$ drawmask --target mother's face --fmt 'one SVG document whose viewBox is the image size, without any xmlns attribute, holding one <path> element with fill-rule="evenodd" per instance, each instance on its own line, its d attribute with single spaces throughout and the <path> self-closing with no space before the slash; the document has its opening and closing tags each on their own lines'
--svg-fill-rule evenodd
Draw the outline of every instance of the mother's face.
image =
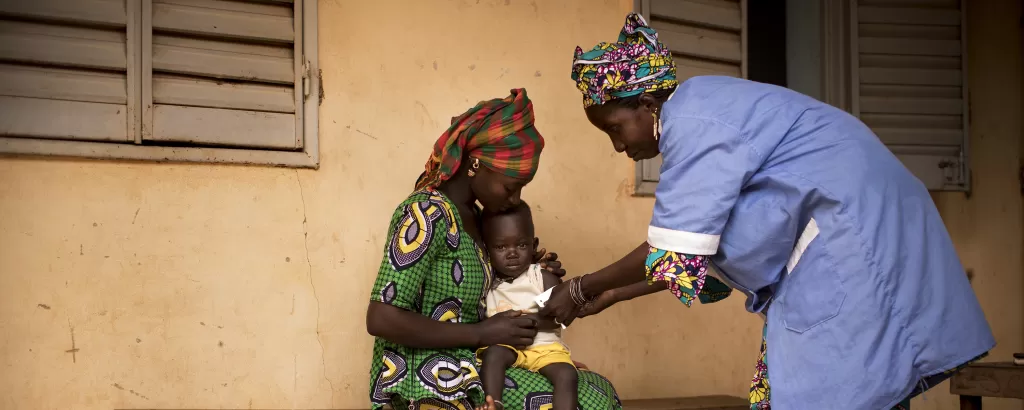
<svg viewBox="0 0 1024 410">
<path fill-rule="evenodd" d="M 482 165 L 477 171 L 476 175 L 471 179 L 470 186 L 475 197 L 486 209 L 501 212 L 521 203 L 521 189 L 529 182 L 492 171 Z"/>
<path fill-rule="evenodd" d="M 608 135 L 616 152 L 621 153 L 625 152 L 632 160 L 637 161 L 654 158 L 659 154 L 658 143 L 654 136 L 654 120 L 649 105 L 642 104 L 635 108 L 629 106 L 612 103 L 605 104 L 588 107 L 585 111 L 588 119 L 593 125 Z"/>
</svg>

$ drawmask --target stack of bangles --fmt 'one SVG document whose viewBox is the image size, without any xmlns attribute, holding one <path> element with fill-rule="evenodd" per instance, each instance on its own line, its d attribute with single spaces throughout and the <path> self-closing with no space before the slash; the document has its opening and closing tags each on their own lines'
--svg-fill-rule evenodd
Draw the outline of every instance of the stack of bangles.
<svg viewBox="0 0 1024 410">
<path fill-rule="evenodd" d="M 570 280 L 568 284 L 571 298 L 578 308 L 582 308 L 592 303 L 595 298 L 587 298 L 582 290 L 581 279 L 587 275 L 576 277 Z M 564 330 L 565 326 L 556 317 L 554 320 L 555 324 L 560 325 Z"/>
<path fill-rule="evenodd" d="M 586 298 L 582 290 L 582 278 L 587 275 L 583 275 L 572 279 L 569 284 L 570 295 L 576 305 L 580 307 L 583 307 L 591 303 L 593 299 Z"/>
</svg>

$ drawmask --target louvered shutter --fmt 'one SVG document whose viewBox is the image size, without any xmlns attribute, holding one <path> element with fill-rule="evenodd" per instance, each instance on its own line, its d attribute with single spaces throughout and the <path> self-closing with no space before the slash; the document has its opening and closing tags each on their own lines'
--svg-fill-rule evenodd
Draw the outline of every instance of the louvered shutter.
<svg viewBox="0 0 1024 410">
<path fill-rule="evenodd" d="M 161 143 L 236 147 L 278 150 L 300 150 L 303 146 L 304 67 L 302 53 L 302 1 L 152 0 L 150 10 L 144 10 L 143 27 L 151 27 L 151 33 L 143 39 L 143 53 L 146 58 L 143 83 L 144 125 L 143 140 Z"/>
<path fill-rule="evenodd" d="M 963 17 L 959 0 L 859 0 L 852 8 L 852 109 L 930 190 L 965 190 L 968 184 L 966 156 L 967 115 L 965 73 Z"/>
<path fill-rule="evenodd" d="M 745 77 L 746 66 L 745 33 L 745 0 L 642 0 L 637 2 L 637 7 L 657 32 L 661 41 L 672 51 L 680 82 L 698 75 L 722 75 Z M 636 195 L 652 195 L 658 182 L 661 157 L 637 163 Z"/>
<path fill-rule="evenodd" d="M 138 40 L 137 23 L 129 18 L 130 13 L 138 12 L 139 2 L 121 0 L 21 0 L 17 1 L 0 1 L 0 135 L 7 137 L 124 142 L 133 141 L 138 130 L 138 68 L 130 45 Z"/>
</svg>

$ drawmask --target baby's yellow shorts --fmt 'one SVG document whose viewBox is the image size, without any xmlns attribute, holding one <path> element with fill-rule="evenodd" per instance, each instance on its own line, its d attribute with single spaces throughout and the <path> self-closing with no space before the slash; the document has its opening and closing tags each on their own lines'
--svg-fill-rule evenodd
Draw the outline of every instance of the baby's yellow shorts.
<svg viewBox="0 0 1024 410">
<path fill-rule="evenodd" d="M 498 345 L 513 350 L 518 357 L 512 367 L 520 368 L 535 372 L 548 365 L 556 363 L 564 363 L 575 366 L 570 356 L 569 350 L 562 343 L 553 343 L 543 345 L 530 347 L 524 350 L 519 350 L 507 345 Z M 476 351 L 478 360 L 482 360 L 482 352 L 488 348 L 484 347 Z"/>
</svg>

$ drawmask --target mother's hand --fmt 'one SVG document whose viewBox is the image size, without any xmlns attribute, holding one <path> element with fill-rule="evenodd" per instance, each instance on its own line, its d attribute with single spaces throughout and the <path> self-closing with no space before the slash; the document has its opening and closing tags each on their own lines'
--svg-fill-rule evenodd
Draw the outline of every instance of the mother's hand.
<svg viewBox="0 0 1024 410">
<path fill-rule="evenodd" d="M 556 253 L 548 253 L 544 247 L 539 249 L 536 249 L 534 254 L 535 258 L 534 263 L 540 264 L 542 269 L 560 278 L 564 276 L 566 273 L 561 264 Z"/>
<path fill-rule="evenodd" d="M 542 317 L 546 316 L 555 318 L 558 323 L 568 326 L 576 318 L 581 307 L 576 304 L 571 297 L 569 287 L 571 282 L 565 282 L 554 287 L 551 291 L 551 295 L 539 313 Z"/>
<path fill-rule="evenodd" d="M 478 323 L 479 339 L 480 346 L 507 345 L 520 349 L 524 349 L 532 344 L 537 332 L 537 322 L 519 311 L 506 311 L 497 314 L 483 321 Z"/>
</svg>

